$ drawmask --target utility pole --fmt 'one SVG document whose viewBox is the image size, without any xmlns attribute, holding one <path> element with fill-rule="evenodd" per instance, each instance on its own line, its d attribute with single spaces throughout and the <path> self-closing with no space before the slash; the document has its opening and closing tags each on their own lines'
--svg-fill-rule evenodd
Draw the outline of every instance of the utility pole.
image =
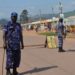
<svg viewBox="0 0 75 75">
<path fill-rule="evenodd" d="M 64 18 L 63 9 L 62 3 L 60 1 L 59 4 L 59 12 L 60 18 Z"/>
<path fill-rule="evenodd" d="M 61 2 L 59 2 L 59 9 L 61 15 L 63 12 L 63 7 Z"/>
<path fill-rule="evenodd" d="M 52 17 L 54 17 L 54 8 L 52 6 Z"/>
<path fill-rule="evenodd" d="M 40 15 L 42 15 L 41 10 L 40 8 L 39 10 L 40 22 L 42 20 L 42 16 Z"/>
</svg>

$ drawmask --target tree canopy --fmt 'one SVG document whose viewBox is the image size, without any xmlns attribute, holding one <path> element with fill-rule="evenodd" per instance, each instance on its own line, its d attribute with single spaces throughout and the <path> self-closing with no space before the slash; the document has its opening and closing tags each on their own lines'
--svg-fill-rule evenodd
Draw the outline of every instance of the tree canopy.
<svg viewBox="0 0 75 75">
<path fill-rule="evenodd" d="M 28 11 L 25 9 L 24 9 L 21 14 L 20 17 L 20 22 L 23 24 L 28 22 Z"/>
</svg>

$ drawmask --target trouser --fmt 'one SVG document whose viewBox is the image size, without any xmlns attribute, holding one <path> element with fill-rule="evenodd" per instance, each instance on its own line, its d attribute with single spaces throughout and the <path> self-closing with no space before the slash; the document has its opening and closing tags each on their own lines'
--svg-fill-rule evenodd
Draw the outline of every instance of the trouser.
<svg viewBox="0 0 75 75">
<path fill-rule="evenodd" d="M 58 36 L 58 46 L 61 51 L 63 48 L 63 37 L 62 36 Z"/>
<path fill-rule="evenodd" d="M 60 37 L 59 35 L 58 39 L 58 43 L 59 47 L 63 47 L 63 37 Z"/>
<path fill-rule="evenodd" d="M 6 64 L 6 69 L 11 69 L 19 67 L 21 58 L 21 54 L 20 50 L 14 51 L 9 50 L 11 51 L 6 51 L 6 57 L 7 55 Z"/>
</svg>

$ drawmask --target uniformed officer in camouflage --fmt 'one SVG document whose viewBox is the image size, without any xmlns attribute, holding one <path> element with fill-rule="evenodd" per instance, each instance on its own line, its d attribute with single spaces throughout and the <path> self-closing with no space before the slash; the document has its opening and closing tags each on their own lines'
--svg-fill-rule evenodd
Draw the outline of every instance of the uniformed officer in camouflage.
<svg viewBox="0 0 75 75">
<path fill-rule="evenodd" d="M 63 19 L 61 18 L 60 17 L 59 22 L 57 26 L 57 30 L 58 38 L 58 44 L 59 52 L 65 52 L 65 50 L 63 50 L 63 40 L 65 36 L 65 31 L 64 33 L 65 29 L 64 31 L 65 27 L 64 29 Z"/>
<path fill-rule="evenodd" d="M 18 66 L 19 68 L 21 57 L 21 50 L 19 50 L 24 48 L 23 39 L 22 33 L 22 29 L 20 24 L 16 22 L 17 20 L 18 14 L 16 12 L 12 12 L 14 13 L 11 13 L 11 21 L 10 21 L 5 25 L 4 26 L 4 30 L 3 28 L 4 32 L 3 38 L 4 44 L 4 49 L 6 49 L 6 58 L 7 56 L 6 61 L 6 75 L 11 75 L 10 69 L 13 69 L 13 75 L 18 75 L 17 68 Z"/>
</svg>

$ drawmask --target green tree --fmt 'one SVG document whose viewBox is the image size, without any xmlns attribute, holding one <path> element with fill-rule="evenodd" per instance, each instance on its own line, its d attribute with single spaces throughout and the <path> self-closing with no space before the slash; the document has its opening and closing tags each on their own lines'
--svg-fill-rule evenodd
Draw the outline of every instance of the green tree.
<svg viewBox="0 0 75 75">
<path fill-rule="evenodd" d="M 20 16 L 20 22 L 23 24 L 28 22 L 28 12 L 25 8 L 25 10 L 23 10 Z"/>
</svg>

